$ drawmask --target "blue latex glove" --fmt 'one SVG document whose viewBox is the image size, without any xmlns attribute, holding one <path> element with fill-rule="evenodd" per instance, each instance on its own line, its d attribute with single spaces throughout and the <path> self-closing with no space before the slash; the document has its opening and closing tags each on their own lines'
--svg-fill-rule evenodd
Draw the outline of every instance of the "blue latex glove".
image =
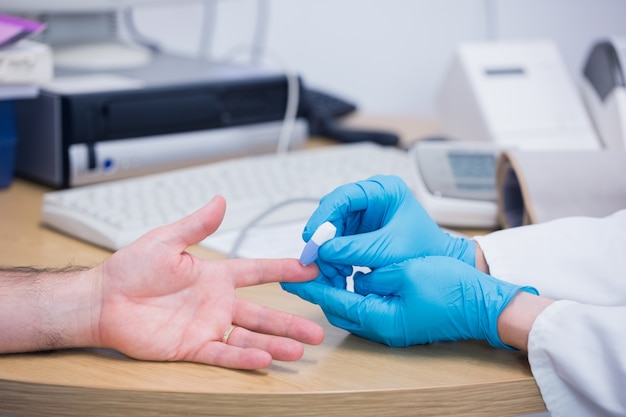
<svg viewBox="0 0 626 417">
<path fill-rule="evenodd" d="M 465 339 L 487 340 L 494 347 L 509 348 L 500 339 L 497 330 L 497 320 L 501 312 L 519 290 L 537 294 L 534 288 L 522 287 L 498 280 L 458 260 L 447 257 L 428 257 L 409 260 L 375 270 L 368 274 L 355 274 L 355 293 L 341 289 L 320 280 L 296 284 L 282 284 L 284 289 L 320 306 L 331 323 L 356 335 L 395 347 Z"/>
<path fill-rule="evenodd" d="M 334 268 L 346 275 L 350 275 L 349 267 L 355 265 L 375 268 L 403 261 L 407 259 L 433 255 L 440 256 L 447 256 L 461 260 L 471 266 L 475 265 L 475 245 L 472 240 L 454 237 L 440 229 L 424 209 L 401 178 L 394 176 L 385 176 L 379 175 L 366 180 L 341 186 L 322 198 L 318 207 L 308 221 L 302 234 L 303 240 L 308 241 L 319 226 L 327 220 L 337 227 L 337 237 L 321 246 L 319 253 L 319 266 L 325 275 L 334 275 L 329 269 Z"/>
</svg>

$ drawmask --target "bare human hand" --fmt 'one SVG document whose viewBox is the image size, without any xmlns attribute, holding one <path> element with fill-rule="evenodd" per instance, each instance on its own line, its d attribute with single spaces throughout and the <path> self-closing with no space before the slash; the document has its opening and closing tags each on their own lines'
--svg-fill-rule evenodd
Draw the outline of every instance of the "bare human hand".
<svg viewBox="0 0 626 417">
<path fill-rule="evenodd" d="M 217 196 L 206 206 L 178 222 L 151 231 L 127 247 L 120 250 L 95 269 L 98 299 L 93 300 L 93 336 L 98 346 L 112 348 L 137 359 L 172 361 L 190 361 L 242 369 L 254 369 L 267 367 L 273 359 L 290 361 L 299 359 L 303 353 L 302 343 L 320 344 L 324 337 L 322 328 L 309 320 L 237 298 L 235 288 L 280 281 L 299 282 L 314 279 L 318 272 L 316 266 L 304 267 L 295 259 L 267 259 L 205 260 L 197 258 L 186 251 L 187 247 L 199 242 L 216 230 L 221 222 L 225 211 L 225 200 Z M 236 326 L 224 344 L 222 338 L 231 324 Z"/>
</svg>

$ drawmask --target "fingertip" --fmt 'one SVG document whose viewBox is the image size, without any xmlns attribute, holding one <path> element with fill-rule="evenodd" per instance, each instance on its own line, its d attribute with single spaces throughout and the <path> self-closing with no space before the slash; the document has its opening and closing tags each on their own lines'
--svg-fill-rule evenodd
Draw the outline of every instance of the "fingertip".
<svg viewBox="0 0 626 417">
<path fill-rule="evenodd" d="M 301 343 L 294 343 L 293 345 L 284 357 L 281 358 L 279 357 L 274 358 L 278 360 L 292 361 L 296 361 L 301 359 L 304 355 L 304 350 L 305 352 L 304 345 Z"/>
<path fill-rule="evenodd" d="M 264 369 L 269 367 L 272 363 L 273 359 L 271 355 L 267 352 L 259 350 L 258 353 L 258 366 L 257 366 L 251 369 Z"/>
<path fill-rule="evenodd" d="M 209 203 L 210 204 L 214 203 L 219 204 L 223 204 L 225 207 L 226 203 L 225 197 L 219 194 L 217 194 L 213 196 Z"/>
<path fill-rule="evenodd" d="M 216 195 L 205 205 L 189 215 L 166 227 L 169 234 L 169 238 L 185 246 L 189 246 L 198 243 L 216 231 L 221 224 L 225 214 L 226 204 L 224 197 L 220 195 Z"/>
<path fill-rule="evenodd" d="M 221 223 L 226 212 L 227 204 L 225 198 L 221 195 L 215 195 L 209 202 L 207 205 L 209 207 L 211 216 L 220 219 L 217 223 L 216 230 Z"/>
<path fill-rule="evenodd" d="M 308 281 L 312 280 L 318 277 L 320 272 L 319 267 L 314 263 L 303 267 L 306 268 L 306 273 L 307 271 L 305 282 Z"/>
<path fill-rule="evenodd" d="M 242 351 L 242 356 L 239 362 L 230 367 L 234 368 L 248 370 L 255 370 L 268 368 L 272 363 L 273 359 L 274 359 L 270 353 L 260 349 L 252 348 L 244 348 Z"/>
<path fill-rule="evenodd" d="M 322 343 L 325 337 L 324 329 L 318 324 L 310 320 L 302 318 L 298 320 L 296 325 L 293 330 L 289 332 L 288 337 L 299 342 L 309 345 L 318 345 Z"/>
<path fill-rule="evenodd" d="M 221 195 L 215 195 L 206 204 L 196 211 L 196 213 L 200 213 L 208 215 L 211 217 L 220 217 L 220 223 L 222 218 L 225 213 L 226 207 L 226 202 L 225 198 Z"/>
<path fill-rule="evenodd" d="M 317 325 L 317 329 L 316 330 L 311 332 L 311 338 L 305 343 L 312 345 L 319 345 L 324 342 L 325 336 L 325 332 L 324 330 L 321 326 Z"/>
<path fill-rule="evenodd" d="M 295 272 L 286 274 L 283 281 L 288 282 L 304 282 L 312 280 L 316 278 L 319 274 L 319 268 L 315 263 L 304 265 L 297 259 L 289 260 L 294 264 Z"/>
</svg>

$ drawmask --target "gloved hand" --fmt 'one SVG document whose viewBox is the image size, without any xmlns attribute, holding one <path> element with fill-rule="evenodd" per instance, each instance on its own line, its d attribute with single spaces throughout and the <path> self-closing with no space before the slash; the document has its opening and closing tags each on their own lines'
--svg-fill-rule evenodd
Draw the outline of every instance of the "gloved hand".
<svg viewBox="0 0 626 417">
<path fill-rule="evenodd" d="M 322 246 L 319 251 L 319 265 L 325 275 L 332 275 L 324 261 L 337 268 L 355 265 L 375 268 L 423 256 L 447 256 L 461 260 L 471 266 L 475 266 L 475 245 L 472 240 L 454 237 L 440 229 L 424 209 L 401 178 L 394 176 L 385 176 L 379 175 L 366 180 L 341 186 L 322 198 L 318 207 L 311 216 L 304 229 L 302 237 L 307 242 L 319 226 L 327 220 L 337 227 L 336 237 Z"/>
<path fill-rule="evenodd" d="M 448 257 L 427 257 L 408 260 L 374 270 L 368 274 L 355 274 L 355 293 L 334 286 L 320 279 L 311 282 L 294 284 L 282 283 L 284 289 L 320 306 L 331 324 L 344 329 L 356 335 L 395 347 L 465 339 L 487 340 L 494 347 L 509 348 L 500 339 L 497 329 L 497 319 L 504 308 L 520 290 L 537 294 L 533 287 L 522 287 L 498 280 L 458 260 Z"/>
</svg>

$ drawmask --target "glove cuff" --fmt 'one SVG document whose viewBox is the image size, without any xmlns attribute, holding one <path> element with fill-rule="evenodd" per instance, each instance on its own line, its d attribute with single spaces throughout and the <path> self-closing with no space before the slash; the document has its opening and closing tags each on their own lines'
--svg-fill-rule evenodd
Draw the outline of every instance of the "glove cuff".
<svg viewBox="0 0 626 417">
<path fill-rule="evenodd" d="M 476 245 L 473 239 L 466 238 L 460 237 L 451 237 L 452 241 L 450 250 L 446 253 L 456 254 L 453 256 L 468 265 L 475 267 L 476 261 Z"/>
<path fill-rule="evenodd" d="M 536 295 L 540 295 L 536 288 L 528 286 L 518 286 L 506 283 L 506 284 L 500 287 L 497 299 L 492 300 L 491 305 L 487 305 L 487 317 L 488 321 L 486 331 L 486 340 L 493 347 L 511 350 L 518 350 L 504 343 L 503 343 L 499 336 L 497 324 L 499 316 L 514 297 L 521 291 Z"/>
</svg>

